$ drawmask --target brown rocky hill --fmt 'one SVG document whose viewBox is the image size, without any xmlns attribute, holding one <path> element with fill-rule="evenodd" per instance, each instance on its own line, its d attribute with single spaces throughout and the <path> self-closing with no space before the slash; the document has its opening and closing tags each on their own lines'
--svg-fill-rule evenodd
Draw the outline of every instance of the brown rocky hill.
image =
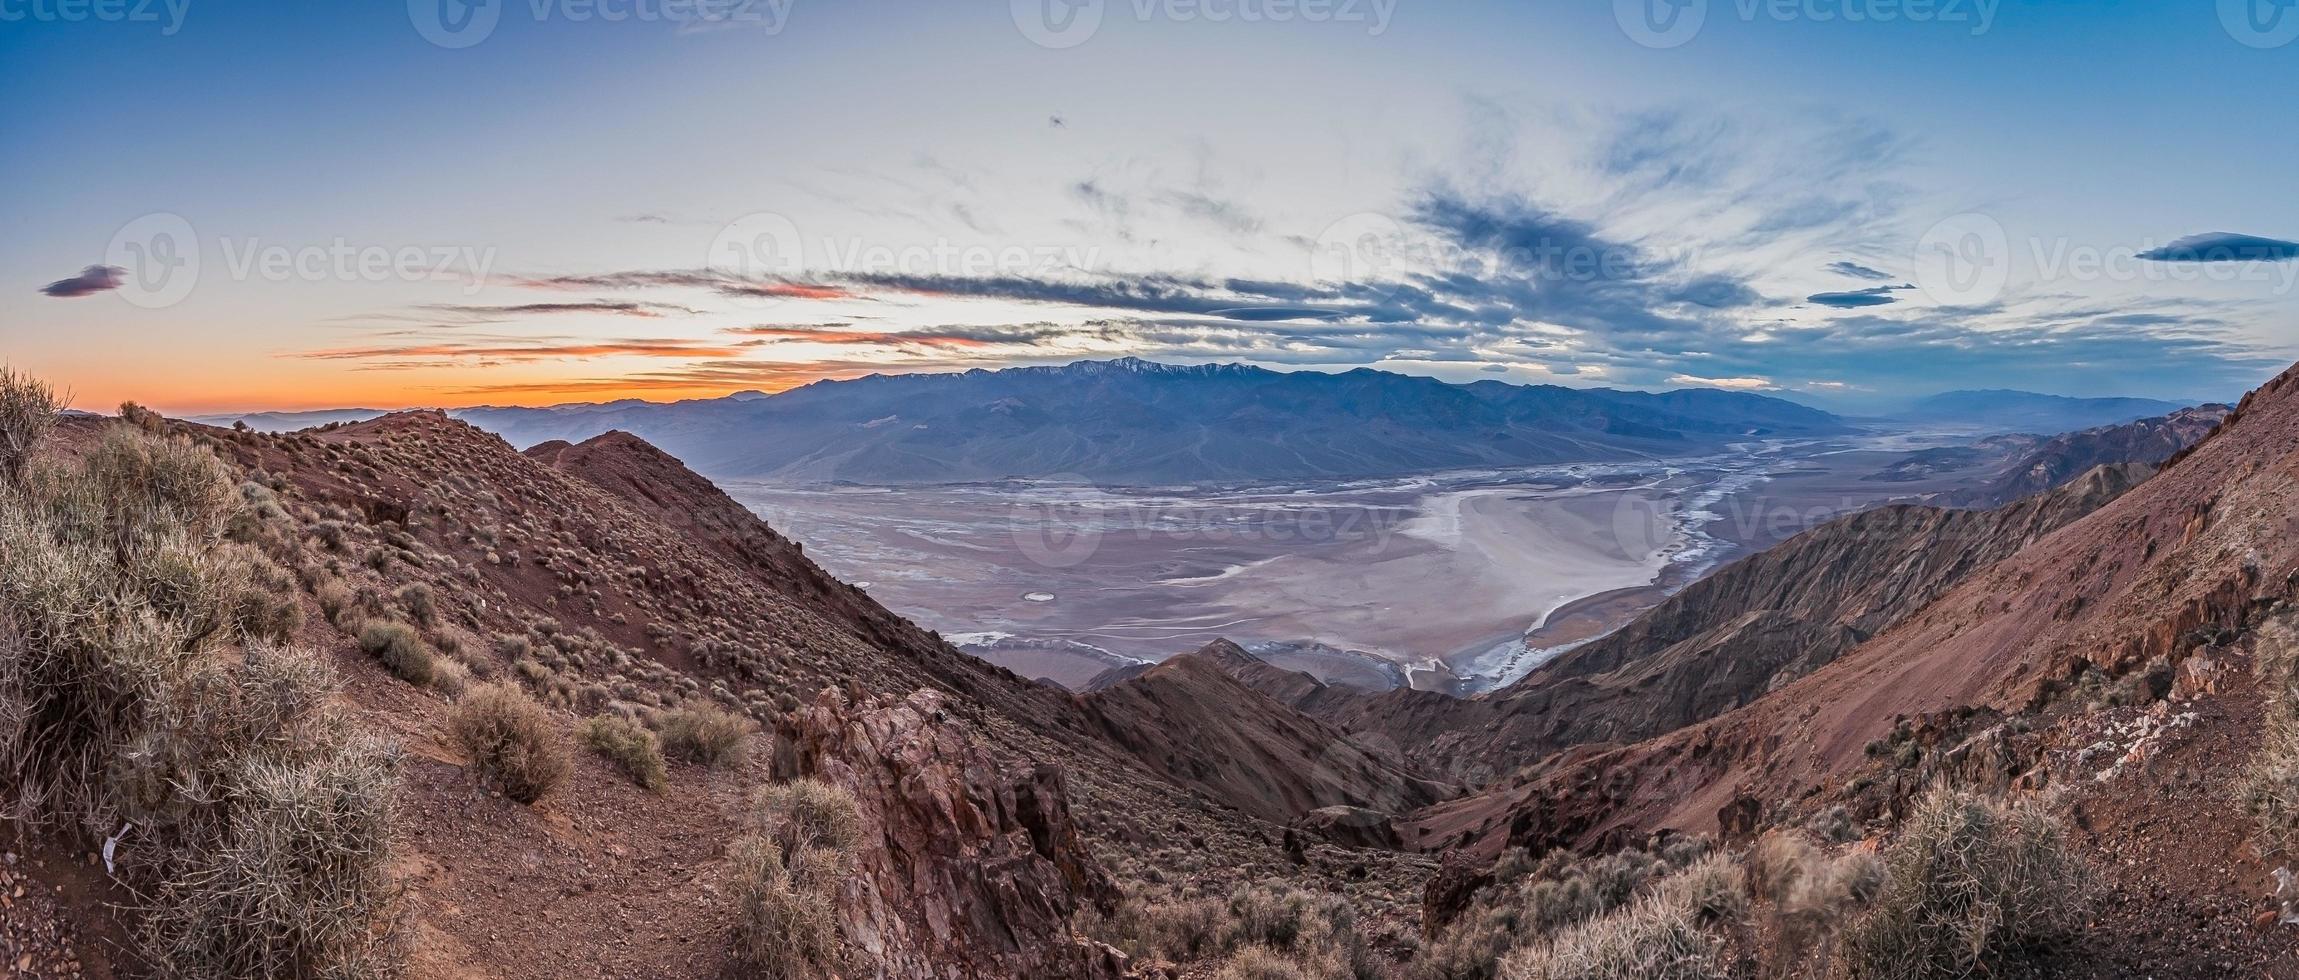
<svg viewBox="0 0 2299 980">
<path fill-rule="evenodd" d="M 1178 657 L 1082 698 L 1086 710 L 1109 740 L 1123 746 L 1159 773 L 1269 821 L 1288 822 L 1320 808 L 1346 806 L 1396 813 L 1417 809 L 1458 794 L 1458 789 L 1417 776 L 1400 761 L 1379 755 L 1340 730 L 1295 711 L 1231 677 L 1216 660 L 1251 661 L 1250 655 L 1224 640 L 1198 653 Z"/>
<path fill-rule="evenodd" d="M 2054 488 L 2098 466 L 2116 464 L 2139 464 L 2151 469 L 2205 438 L 2232 410 L 2226 405 L 2200 405 L 2159 417 L 2062 434 L 2047 440 L 2017 458 L 2003 473 L 1981 486 L 1942 496 L 1932 501 L 1945 506 L 1992 508 Z"/>
<path fill-rule="evenodd" d="M 1412 923 L 1428 859 L 1295 837 L 1256 786 L 1165 773 L 1160 747 L 1193 734 L 1129 729 L 1120 712 L 1091 712 L 1075 697 L 971 658 L 824 573 L 788 541 L 674 459 L 620 433 L 518 453 L 500 439 L 437 413 L 416 412 L 280 435 L 207 429 L 140 415 L 131 423 L 86 417 L 66 421 L 64 451 L 126 425 L 162 442 L 206 446 L 239 481 L 246 513 L 235 527 L 280 567 L 277 598 L 295 612 L 285 643 L 313 652 L 343 678 L 339 706 L 350 732 L 397 748 L 389 874 L 402 895 L 398 933 L 414 977 L 701 976 L 724 972 L 747 887 L 730 861 L 736 841 L 763 818 L 753 792 L 801 776 L 822 781 L 858 801 L 860 838 L 825 908 L 847 948 L 876 976 L 1116 976 L 1125 958 L 1080 934 L 1092 922 L 1174 896 L 1219 897 L 1245 886 L 1349 896 L 1362 935 L 1396 937 Z M 519 803 L 450 729 L 481 683 L 511 684 L 544 707 L 541 737 L 572 749 L 563 782 Z M 64 885 L 54 919 L 78 922 L 82 952 L 133 926 L 138 897 L 77 870 L 96 841 L 60 838 L 30 851 L 47 861 L 37 886 Z M 654 782 L 584 740 L 599 723 L 627 721 L 669 750 L 681 717 L 719 711 L 748 727 L 711 756 L 670 753 Z M 1312 721 L 1271 717 L 1239 745 L 1295 760 L 1327 754 L 1333 740 Z M 1357 772 L 1364 798 L 1384 800 L 1392 770 Z M 1402 809 L 1437 797 L 1409 795 L 1389 801 Z"/>
<path fill-rule="evenodd" d="M 1856 820 L 1889 820 L 1924 786 L 1941 781 L 2036 798 L 2075 830 L 2075 841 L 2103 871 L 2102 954 L 2114 960 L 2085 974 L 2175 976 L 2288 975 L 2293 934 L 2272 928 L 2279 853 L 2262 848 L 2257 824 L 2238 802 L 2271 713 L 2288 713 L 2288 694 L 2253 673 L 2287 670 L 2292 651 L 2275 624 L 2289 618 L 2299 563 L 2299 367 L 2250 394 L 2212 435 L 2127 494 L 1970 575 L 1923 608 L 1834 661 L 1739 708 L 1655 739 L 1584 747 L 1552 757 L 1472 798 L 1438 805 L 1416 816 L 1423 838 L 1493 854 L 1505 847 L 1605 847 L 1658 830 L 1743 833 L 1840 805 Z"/>
</svg>

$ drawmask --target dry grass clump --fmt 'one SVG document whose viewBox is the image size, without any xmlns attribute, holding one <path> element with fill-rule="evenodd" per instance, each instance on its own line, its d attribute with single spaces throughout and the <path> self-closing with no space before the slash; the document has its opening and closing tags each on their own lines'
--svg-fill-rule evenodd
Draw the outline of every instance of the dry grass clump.
<svg viewBox="0 0 2299 980">
<path fill-rule="evenodd" d="M 1544 944 L 1517 949 L 1502 962 L 1498 975 L 1506 980 L 1706 980 L 1730 975 L 1721 938 L 1702 928 L 1697 909 L 1657 894 L 1612 915 L 1571 927 Z"/>
<path fill-rule="evenodd" d="M 1842 938 L 1840 961 L 1846 975 L 1867 978 L 1913 978 L 2012 974 L 2065 946 L 2082 930 L 2092 877 L 2066 845 L 2061 830 L 2050 817 L 2031 805 L 2006 805 L 1968 794 L 1941 792 L 1929 796 L 1907 820 L 1886 856 L 1886 879 L 1873 909 L 1852 923 Z"/>
<path fill-rule="evenodd" d="M 615 763 L 639 785 L 651 791 L 660 792 L 668 785 L 665 763 L 656 735 L 622 716 L 602 715 L 588 719 L 580 735 L 587 746 Z"/>
<path fill-rule="evenodd" d="M 366 622 L 359 630 L 358 641 L 363 650 L 376 657 L 397 676 L 413 684 L 427 685 L 432 682 L 436 669 L 433 653 L 414 628 L 402 622 L 378 619 Z"/>
<path fill-rule="evenodd" d="M 12 485 L 20 484 L 35 452 L 56 425 L 60 402 L 54 389 L 46 383 L 5 368 L 0 368 L 0 483 Z"/>
<path fill-rule="evenodd" d="M 1628 850 L 1589 858 L 1558 850 L 1536 861 L 1517 851 L 1504 856 L 1494 867 L 1495 882 L 1463 916 L 1424 948 L 1408 972 L 1417 980 L 1489 980 L 1498 975 L 1500 960 L 1513 949 L 1536 944 L 1564 929 L 1602 917 L 1629 904 L 1666 877 L 1709 856 L 1714 845 L 1703 838 L 1679 838 L 1646 850 Z"/>
<path fill-rule="evenodd" d="M 548 712 L 517 687 L 503 682 L 474 686 L 448 710 L 447 729 L 450 740 L 466 754 L 483 777 L 516 802 L 531 804 L 562 783 L 573 768 L 566 745 L 550 719 Z"/>
<path fill-rule="evenodd" d="M 283 631 L 276 596 L 257 595 L 275 586 L 282 572 L 258 550 L 229 539 L 251 505 L 224 464 L 147 413 L 133 424 L 114 423 L 71 459 L 45 455 L 38 440 L 56 409 L 46 388 L 0 371 L 0 797 L 8 816 L 32 826 L 65 826 L 89 844 L 132 823 L 112 873 L 140 896 L 136 951 L 157 975 L 192 977 L 323 976 L 354 979 L 390 973 L 386 818 L 394 778 L 387 758 L 371 747 L 351 743 L 326 714 L 333 676 L 313 657 L 251 640 Z"/>
<path fill-rule="evenodd" d="M 747 756 L 747 738 L 752 725 L 746 717 L 708 705 L 677 708 L 664 713 L 659 727 L 663 750 L 675 757 L 714 767 L 739 765 Z"/>
<path fill-rule="evenodd" d="M 162 884 L 144 914 L 140 933 L 147 949 L 167 950 L 179 977 L 389 976 L 396 971 L 388 921 L 379 923 L 373 910 L 390 907 L 397 893 L 386 872 L 394 762 L 379 746 L 338 743 L 301 764 L 251 759 L 241 773 L 242 817 L 232 823 L 204 857 L 202 872 Z"/>
<path fill-rule="evenodd" d="M 731 851 L 738 915 L 734 936 L 734 956 L 744 966 L 767 978 L 826 977 L 839 971 L 846 959 L 836 919 L 835 894 L 838 881 L 852 872 L 863 829 L 857 803 L 847 790 L 814 780 L 806 779 L 763 788 L 755 799 L 754 830 L 737 842 Z"/>
<path fill-rule="evenodd" d="M 1249 947 L 1229 959 L 1214 975 L 1214 980 L 1322 980 L 1322 974 L 1313 973 L 1306 967 L 1269 949 L 1261 947 Z"/>
</svg>

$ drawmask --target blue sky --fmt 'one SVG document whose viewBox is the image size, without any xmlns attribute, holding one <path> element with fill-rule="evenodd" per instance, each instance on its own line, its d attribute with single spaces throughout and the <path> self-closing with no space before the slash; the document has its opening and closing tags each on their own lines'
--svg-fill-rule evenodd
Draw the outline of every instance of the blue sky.
<svg viewBox="0 0 2299 980">
<path fill-rule="evenodd" d="M 712 19 L 679 0 L 542 0 L 337 4 L 0 1 L 0 196 L 0 359 L 58 380 L 95 405 L 131 397 L 176 410 L 690 397 L 882 370 L 939 370 L 1117 355 L 1627 387 L 1723 386 L 1857 409 L 1957 386 L 2226 399 L 2299 358 L 2299 206 L 2285 184 L 2299 135 L 2279 101 L 2299 75 L 2298 11 L 2260 0 L 2256 33 L 2242 4 L 1676 0 L 1558 3 L 1269 0 L 856 2 L 716 0 Z M 1657 35 L 1646 3 L 1683 3 L 1697 31 Z"/>
</svg>

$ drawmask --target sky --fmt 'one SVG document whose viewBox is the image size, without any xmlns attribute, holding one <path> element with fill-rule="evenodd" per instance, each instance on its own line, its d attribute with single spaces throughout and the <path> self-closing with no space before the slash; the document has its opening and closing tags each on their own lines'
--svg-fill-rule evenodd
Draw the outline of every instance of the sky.
<svg viewBox="0 0 2299 980">
<path fill-rule="evenodd" d="M 700 398 L 884 371 L 959 370 L 1118 356 L 1644 389 L 1714 386 L 1863 411 L 1958 387 L 2228 400 L 2299 360 L 2299 199 L 2288 186 L 2299 135 L 2284 97 L 2299 80 L 2299 6 L 2284 0 L 2065 3 L 2034 0 L 449 0 L 308 4 L 164 0 L 0 0 L 0 362 L 66 386 L 84 408 L 133 399 L 172 412 Z"/>
</svg>

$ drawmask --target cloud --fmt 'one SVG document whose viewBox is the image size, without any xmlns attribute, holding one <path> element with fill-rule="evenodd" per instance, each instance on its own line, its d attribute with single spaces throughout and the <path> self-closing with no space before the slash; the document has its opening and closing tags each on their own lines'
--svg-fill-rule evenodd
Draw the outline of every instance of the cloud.
<svg viewBox="0 0 2299 980">
<path fill-rule="evenodd" d="M 2299 243 L 2224 232 L 2214 232 L 2185 237 L 2160 248 L 2140 253 L 2137 258 L 2150 261 L 2180 263 L 2258 261 L 2286 261 L 2299 259 Z"/>
<path fill-rule="evenodd" d="M 1759 377 L 1727 378 L 1706 378 L 1682 374 L 1669 377 L 1668 383 L 1674 385 L 1708 387 L 1740 391 L 1763 391 L 1778 390 L 1780 387 L 1767 378 Z"/>
<path fill-rule="evenodd" d="M 1891 293 L 1915 289 L 1912 285 L 1900 285 L 1880 286 L 1848 291 L 1815 293 L 1807 297 L 1807 301 L 1818 305 L 1841 309 L 1863 308 L 1888 305 L 1898 301 Z"/>
<path fill-rule="evenodd" d="M 538 303 L 503 305 L 430 304 L 416 307 L 423 310 L 452 314 L 491 321 L 501 317 L 530 315 L 595 313 L 658 319 L 668 313 L 699 314 L 698 310 L 674 304 L 627 301 L 596 300 L 583 302 Z"/>
<path fill-rule="evenodd" d="M 315 350 L 293 353 L 293 357 L 315 360 L 380 361 L 425 359 L 454 361 L 521 362 L 552 359 L 624 356 L 659 358 L 728 358 L 740 356 L 740 348 L 681 340 L 634 340 L 585 341 L 545 341 L 526 343 L 432 343 Z"/>
<path fill-rule="evenodd" d="M 526 277 L 512 280 L 515 286 L 540 289 L 593 289 L 696 288 L 707 289 L 729 297 L 810 299 L 846 299 L 855 297 L 845 290 L 824 284 L 797 282 L 783 277 L 749 277 L 728 271 L 708 268 L 692 270 L 627 271 L 591 274 Z"/>
<path fill-rule="evenodd" d="M 1893 278 L 1890 274 L 1861 264 L 1849 261 L 1837 261 L 1828 265 L 1826 270 L 1853 278 L 1871 281 L 1885 281 Z"/>
<path fill-rule="evenodd" d="M 52 282 L 41 288 L 40 292 L 48 296 L 62 298 L 79 297 L 119 288 L 127 271 L 121 267 L 102 265 L 89 265 L 77 276 Z"/>
</svg>

